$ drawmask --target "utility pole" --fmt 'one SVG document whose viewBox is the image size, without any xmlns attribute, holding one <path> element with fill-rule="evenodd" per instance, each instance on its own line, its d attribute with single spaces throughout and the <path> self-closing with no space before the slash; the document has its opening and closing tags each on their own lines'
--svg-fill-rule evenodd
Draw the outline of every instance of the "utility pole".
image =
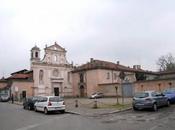
<svg viewBox="0 0 175 130">
<path fill-rule="evenodd" d="M 122 103 L 124 106 L 124 91 L 123 88 L 124 90 L 123 85 L 123 80 L 125 79 L 125 75 L 124 71 L 121 71 L 119 75 L 119 76 L 121 80 L 121 84 L 122 96 Z"/>
<path fill-rule="evenodd" d="M 118 86 L 115 86 L 116 92 L 117 104 L 119 104 L 118 95 Z"/>
</svg>

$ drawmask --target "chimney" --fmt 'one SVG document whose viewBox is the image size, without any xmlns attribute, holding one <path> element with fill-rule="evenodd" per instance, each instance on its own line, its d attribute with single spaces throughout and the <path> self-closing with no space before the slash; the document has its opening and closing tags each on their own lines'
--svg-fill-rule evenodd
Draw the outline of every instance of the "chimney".
<svg viewBox="0 0 175 130">
<path fill-rule="evenodd" d="M 141 70 L 141 65 L 133 65 L 133 69 L 139 70 L 140 68 Z"/>
<path fill-rule="evenodd" d="M 117 65 L 121 64 L 120 63 L 120 61 L 117 61 Z"/>
<path fill-rule="evenodd" d="M 90 58 L 90 59 L 91 64 L 94 60 L 93 58 Z"/>
</svg>

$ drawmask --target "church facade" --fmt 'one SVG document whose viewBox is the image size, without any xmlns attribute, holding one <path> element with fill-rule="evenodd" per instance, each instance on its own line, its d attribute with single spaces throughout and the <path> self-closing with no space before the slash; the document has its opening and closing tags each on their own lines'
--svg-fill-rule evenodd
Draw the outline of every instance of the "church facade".
<svg viewBox="0 0 175 130">
<path fill-rule="evenodd" d="M 36 46 L 31 49 L 31 69 L 33 72 L 33 78 L 34 83 L 33 90 L 34 94 L 32 95 L 46 95 L 65 96 L 72 96 L 72 79 L 71 72 L 73 69 L 73 65 L 68 63 L 67 59 L 66 58 L 66 53 L 67 51 L 56 43 L 55 44 L 47 47 L 47 45 L 44 50 L 45 53 L 43 59 L 41 59 L 40 54 L 40 48 L 39 48 Z"/>
</svg>

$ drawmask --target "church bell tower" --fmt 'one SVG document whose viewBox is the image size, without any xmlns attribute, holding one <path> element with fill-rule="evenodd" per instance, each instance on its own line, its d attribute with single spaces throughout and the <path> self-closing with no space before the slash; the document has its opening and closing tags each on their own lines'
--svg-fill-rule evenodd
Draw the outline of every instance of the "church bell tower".
<svg viewBox="0 0 175 130">
<path fill-rule="evenodd" d="M 35 62 L 39 62 L 40 60 L 40 49 L 35 45 L 31 50 L 31 63 Z"/>
</svg>

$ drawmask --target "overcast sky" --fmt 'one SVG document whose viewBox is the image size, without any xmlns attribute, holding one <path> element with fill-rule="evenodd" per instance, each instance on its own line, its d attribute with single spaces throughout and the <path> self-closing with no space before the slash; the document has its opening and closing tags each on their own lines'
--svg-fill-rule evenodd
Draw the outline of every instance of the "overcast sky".
<svg viewBox="0 0 175 130">
<path fill-rule="evenodd" d="M 162 55 L 169 53 L 175 54 L 175 0 L 0 0 L 0 78 L 4 75 L 7 76 L 11 73 L 23 69 L 30 69 L 30 51 L 33 46 L 37 45 L 41 49 L 43 55 L 43 49 L 47 43 L 47 46 L 52 45 L 55 41 L 67 50 L 67 58 L 69 62 L 73 61 L 76 64 L 82 64 L 87 62 L 92 57 L 96 59 L 105 60 L 114 62 L 118 61 L 122 64 L 128 66 L 132 66 L 135 64 L 140 64 L 143 69 L 156 70 L 156 60 Z"/>
</svg>

